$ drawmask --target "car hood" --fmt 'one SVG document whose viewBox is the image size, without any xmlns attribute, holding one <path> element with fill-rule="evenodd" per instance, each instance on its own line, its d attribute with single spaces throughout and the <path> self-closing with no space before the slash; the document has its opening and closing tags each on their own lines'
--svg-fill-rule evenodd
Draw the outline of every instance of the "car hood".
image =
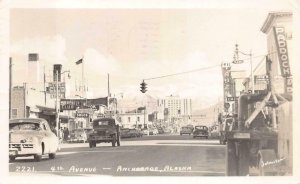
<svg viewBox="0 0 300 184">
<path fill-rule="evenodd" d="M 205 130 L 195 130 L 194 133 L 207 133 L 209 131 Z"/>
<path fill-rule="evenodd" d="M 42 133 L 37 131 L 10 131 L 9 134 L 9 141 L 12 142 L 19 142 L 24 139 L 31 137 L 36 137 L 40 138 L 42 137 Z"/>
</svg>

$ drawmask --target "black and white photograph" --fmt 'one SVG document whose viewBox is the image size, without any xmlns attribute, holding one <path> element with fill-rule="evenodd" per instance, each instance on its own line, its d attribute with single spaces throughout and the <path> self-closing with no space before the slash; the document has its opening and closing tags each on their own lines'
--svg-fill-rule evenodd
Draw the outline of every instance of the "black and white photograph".
<svg viewBox="0 0 300 184">
<path fill-rule="evenodd" d="M 300 134 L 297 116 L 299 109 L 299 73 L 300 0 L 224 1 L 164 1 L 152 0 L 100 1 L 65 0 L 43 1 L 0 0 L 0 52 L 1 94 L 1 147 L 5 148 L 1 154 L 1 169 L 7 174 L 1 183 L 31 183 L 30 177 L 37 177 L 36 183 L 53 183 L 53 178 L 64 178 L 80 183 L 76 178 L 87 178 L 87 181 L 109 177 L 116 180 L 129 178 L 132 184 L 138 179 L 171 179 L 184 181 L 191 178 L 198 183 L 207 178 L 220 183 L 226 183 L 235 177 L 246 183 L 258 179 L 264 181 L 299 183 L 299 147 L 297 140 Z M 55 183 L 65 183 L 62 179 Z"/>
</svg>

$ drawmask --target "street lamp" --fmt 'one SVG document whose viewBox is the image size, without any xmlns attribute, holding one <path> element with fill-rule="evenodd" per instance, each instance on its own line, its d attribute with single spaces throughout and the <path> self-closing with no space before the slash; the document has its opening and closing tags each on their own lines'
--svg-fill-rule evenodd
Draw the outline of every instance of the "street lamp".
<svg viewBox="0 0 300 184">
<path fill-rule="evenodd" d="M 58 95 L 58 70 L 56 70 L 55 74 L 56 80 L 55 85 L 56 83 L 56 131 L 59 139 L 61 135 L 59 133 L 59 111 L 60 113 L 59 108 L 58 100 L 59 102 Z M 65 73 L 68 72 L 68 76 L 70 79 L 71 75 L 70 77 L 70 71 L 68 70 L 69 71 L 65 71 L 60 74 L 63 74 Z"/>
<path fill-rule="evenodd" d="M 233 62 L 235 64 L 239 64 L 243 62 L 243 60 L 239 60 L 239 56 L 238 54 L 240 53 L 247 56 L 250 56 L 250 62 L 251 78 L 251 90 L 253 95 L 254 93 L 254 79 L 253 72 L 252 57 L 252 53 L 251 49 L 249 54 L 248 54 L 241 51 L 239 51 L 238 46 L 238 44 L 235 45 L 236 48 L 234 53 Z"/>
</svg>

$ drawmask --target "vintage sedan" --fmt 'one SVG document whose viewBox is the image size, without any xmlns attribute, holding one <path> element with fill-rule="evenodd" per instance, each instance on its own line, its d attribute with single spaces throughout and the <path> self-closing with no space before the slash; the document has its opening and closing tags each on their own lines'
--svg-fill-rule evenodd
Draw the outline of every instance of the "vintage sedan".
<svg viewBox="0 0 300 184">
<path fill-rule="evenodd" d="M 195 126 L 195 129 L 193 133 L 193 138 L 199 137 L 203 137 L 207 139 L 208 139 L 208 127 L 206 126 Z"/>
<path fill-rule="evenodd" d="M 58 145 L 59 141 L 57 136 L 52 132 L 48 123 L 45 119 L 35 118 L 24 118 L 22 119 L 16 119 L 10 120 L 9 125 L 9 160 L 14 161 L 16 157 L 33 156 L 35 161 L 39 161 L 42 159 L 42 155 L 48 154 L 50 159 L 54 159 L 56 155 L 56 151 L 58 150 Z"/>
<path fill-rule="evenodd" d="M 72 131 L 71 132 L 70 137 L 68 141 L 70 143 L 76 142 L 83 143 L 87 142 L 87 138 L 88 136 L 85 130 L 83 129 L 76 129 Z"/>
<path fill-rule="evenodd" d="M 186 126 L 184 127 L 182 127 L 180 131 L 180 134 L 181 136 L 185 134 L 191 135 L 193 132 L 191 128 Z"/>
</svg>

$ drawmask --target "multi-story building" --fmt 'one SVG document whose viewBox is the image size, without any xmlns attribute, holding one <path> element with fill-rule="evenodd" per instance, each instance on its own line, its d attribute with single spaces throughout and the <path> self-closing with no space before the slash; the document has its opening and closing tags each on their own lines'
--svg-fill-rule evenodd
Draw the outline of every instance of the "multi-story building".
<svg viewBox="0 0 300 184">
<path fill-rule="evenodd" d="M 266 34 L 267 38 L 267 45 L 269 58 L 271 61 L 271 65 L 269 73 L 272 80 L 272 84 L 271 88 L 275 93 L 284 94 L 283 97 L 288 97 L 292 99 L 293 86 L 292 85 L 292 67 L 293 62 L 289 62 L 293 59 L 293 51 L 296 52 L 296 51 L 292 49 L 293 29 L 293 14 L 290 12 L 273 12 L 269 13 L 261 29 L 262 32 Z M 287 169 L 289 173 L 292 173 L 293 163 L 293 128 L 292 101 L 287 101 L 286 99 L 285 103 L 281 104 L 277 109 L 273 109 L 273 114 L 274 118 L 273 124 L 274 128 L 278 130 L 278 158 L 284 158 L 287 165 Z"/>
<path fill-rule="evenodd" d="M 171 95 L 169 96 L 168 96 L 164 99 L 159 99 L 158 101 L 158 105 L 159 107 L 164 109 L 164 119 L 170 122 L 179 121 L 186 123 L 191 122 L 192 108 L 192 100 L 190 99 L 183 99 L 178 96 L 175 96 Z"/>
</svg>

